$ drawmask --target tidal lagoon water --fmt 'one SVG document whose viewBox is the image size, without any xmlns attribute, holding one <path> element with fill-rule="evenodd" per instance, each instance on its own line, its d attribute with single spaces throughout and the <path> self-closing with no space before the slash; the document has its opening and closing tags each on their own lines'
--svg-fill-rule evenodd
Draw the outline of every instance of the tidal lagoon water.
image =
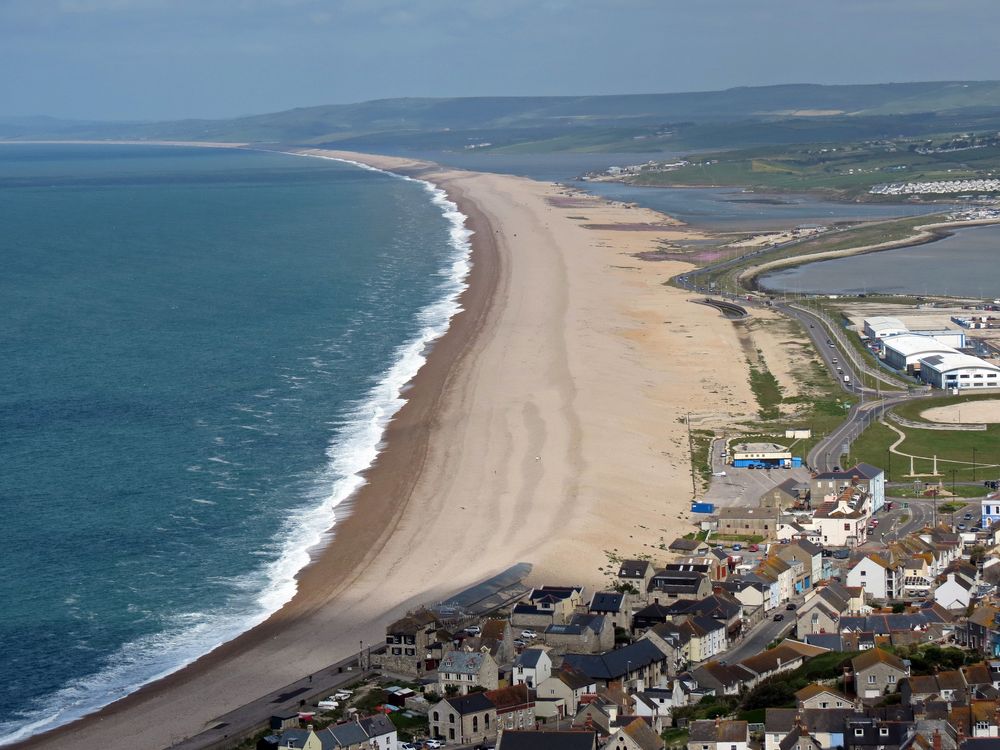
<svg viewBox="0 0 1000 750">
<path fill-rule="evenodd" d="M 0 744 L 80 717 L 195 658 L 265 618 L 293 595 L 295 574 L 334 519 L 333 508 L 361 482 L 357 474 L 374 460 L 384 425 L 401 404 L 400 391 L 422 362 L 426 346 L 446 329 L 468 268 L 468 244 L 458 211 L 428 185 L 329 161 L 249 151 L 138 146 L 0 146 L 0 295 L 5 308 L 0 328 L 0 504 L 5 530 L 0 568 Z"/>
<path fill-rule="evenodd" d="M 763 275 L 758 281 L 761 287 L 771 291 L 789 292 L 856 294 L 877 292 L 928 295 L 965 296 L 993 300 L 1000 295 L 1000 224 L 958 230 L 948 237 L 926 244 L 812 263 Z"/>
</svg>

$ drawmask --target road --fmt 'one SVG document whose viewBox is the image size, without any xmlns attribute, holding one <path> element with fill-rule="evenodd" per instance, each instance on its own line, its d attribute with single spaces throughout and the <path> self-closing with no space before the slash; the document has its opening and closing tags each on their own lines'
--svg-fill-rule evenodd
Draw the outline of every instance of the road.
<svg viewBox="0 0 1000 750">
<path fill-rule="evenodd" d="M 752 630 L 749 636 L 737 645 L 726 651 L 723 655 L 723 660 L 728 664 L 735 664 L 744 659 L 762 652 L 766 649 L 771 642 L 785 635 L 795 627 L 795 612 L 782 609 L 776 610 L 783 615 L 784 619 L 780 622 L 773 621 L 773 617 L 768 619 L 761 623 Z"/>
</svg>

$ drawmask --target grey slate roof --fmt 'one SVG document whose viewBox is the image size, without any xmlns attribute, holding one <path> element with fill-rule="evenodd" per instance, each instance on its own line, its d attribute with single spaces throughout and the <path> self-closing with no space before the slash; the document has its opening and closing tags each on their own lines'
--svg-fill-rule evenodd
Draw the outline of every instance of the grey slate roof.
<svg viewBox="0 0 1000 750">
<path fill-rule="evenodd" d="M 602 612 L 620 612 L 623 607 L 625 595 L 618 592 L 596 592 L 592 598 L 589 608 L 591 611 Z"/>
<path fill-rule="evenodd" d="M 358 744 L 367 744 L 369 738 L 362 726 L 354 722 L 329 727 L 317 733 L 323 744 L 323 750 L 346 747 Z"/>
<path fill-rule="evenodd" d="M 514 666 L 523 668 L 532 669 L 537 667 L 540 657 L 544 652 L 540 649 L 529 648 L 523 651 L 514 662 Z"/>
<path fill-rule="evenodd" d="M 596 733 L 588 731 L 534 731 L 508 730 L 503 732 L 496 750 L 593 750 L 596 746 Z"/>
<path fill-rule="evenodd" d="M 563 663 L 595 679 L 606 680 L 618 679 L 626 674 L 627 670 L 636 670 L 664 660 L 665 656 L 650 640 L 640 639 L 626 647 L 601 654 L 566 654 Z"/>
<path fill-rule="evenodd" d="M 483 692 L 477 692 L 462 696 L 458 696 L 444 699 L 461 715 L 466 715 L 496 708 L 493 703 Z"/>
<path fill-rule="evenodd" d="M 438 668 L 438 672 L 478 675 L 483 666 L 484 654 L 480 652 L 451 651 L 446 654 L 439 664 Z"/>
</svg>

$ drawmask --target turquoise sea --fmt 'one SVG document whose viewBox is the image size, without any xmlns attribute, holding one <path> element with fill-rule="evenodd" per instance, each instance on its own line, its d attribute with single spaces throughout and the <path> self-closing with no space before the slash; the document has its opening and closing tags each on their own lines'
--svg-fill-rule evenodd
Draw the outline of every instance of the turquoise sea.
<svg viewBox="0 0 1000 750">
<path fill-rule="evenodd" d="M 45 146 L 0 144 L 0 362 L 0 510 L 4 518 L 0 573 L 0 744 L 68 722 L 174 670 L 267 617 L 294 593 L 293 577 L 334 520 L 334 507 L 362 481 L 357 476 L 376 456 L 383 427 L 401 404 L 400 391 L 422 362 L 427 346 L 446 329 L 468 270 L 468 244 L 460 213 L 429 185 L 340 163 L 266 152 L 138 146 Z"/>
</svg>

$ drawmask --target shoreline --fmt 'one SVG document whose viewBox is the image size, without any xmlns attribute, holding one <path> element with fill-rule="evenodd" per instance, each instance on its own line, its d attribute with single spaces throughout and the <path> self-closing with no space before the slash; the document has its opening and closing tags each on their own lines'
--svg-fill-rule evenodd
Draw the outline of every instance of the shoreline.
<svg viewBox="0 0 1000 750">
<path fill-rule="evenodd" d="M 876 244 L 777 259 L 748 268 L 737 276 L 737 281 L 744 290 L 770 293 L 768 289 L 759 284 L 758 279 L 762 274 L 779 269 L 802 266 L 817 262 L 919 246 L 936 242 L 954 235 L 957 231 L 979 227 L 1000 224 L 1000 219 L 980 219 L 972 221 L 946 221 L 914 226 L 915 233 L 905 238 Z"/>
<path fill-rule="evenodd" d="M 393 513 L 405 509 L 405 504 L 390 508 L 392 496 L 407 497 L 414 479 L 407 477 L 403 467 L 419 465 L 426 450 L 427 433 L 420 434 L 419 425 L 431 417 L 448 385 L 448 372 L 468 351 L 492 305 L 500 270 L 496 244 L 484 215 L 460 193 L 448 190 L 418 174 L 436 165 L 420 164 L 394 171 L 344 159 L 359 168 L 371 168 L 420 181 L 431 188 L 441 190 L 465 218 L 464 226 L 471 231 L 469 258 L 470 268 L 464 282 L 466 287 L 456 298 L 461 308 L 451 319 L 445 332 L 431 343 L 424 362 L 417 374 L 403 386 L 404 405 L 389 420 L 381 442 L 383 446 L 372 465 L 362 472 L 365 484 L 335 508 L 333 524 L 327 529 L 325 541 L 311 551 L 309 563 L 296 574 L 297 591 L 293 598 L 262 622 L 170 674 L 153 681 L 89 714 L 2 747 L 21 748 L 45 747 L 138 706 L 161 690 L 170 690 L 207 671 L 217 668 L 236 654 L 258 646 L 273 638 L 274 631 L 288 622 L 316 610 L 323 602 L 351 584 L 349 579 L 331 586 L 330 574 L 338 570 L 361 567 L 396 526 L 390 519 L 383 529 L 365 528 L 374 517 L 392 519 Z M 122 142 L 109 145 L 138 145 L 219 147 L 215 144 L 179 142 Z M 338 544 L 338 536 L 351 536 L 353 545 Z M 419 598 L 403 604 L 415 606 L 432 600 Z M 453 591 L 439 591 L 442 596 L 463 589 L 457 585 Z"/>
<path fill-rule="evenodd" d="M 67 742 L 109 750 L 166 747 L 214 725 L 218 717 L 356 652 L 359 643 L 382 642 L 383 627 L 411 607 L 435 601 L 524 560 L 535 566 L 528 583 L 582 584 L 592 591 L 604 586 L 607 555 L 653 553 L 690 528 L 690 477 L 684 425 L 676 418 L 693 404 L 712 400 L 723 420 L 752 412 L 753 397 L 742 371 L 729 365 L 742 351 L 731 326 L 719 325 L 715 311 L 688 304 L 689 294 L 663 285 L 688 263 L 636 261 L 634 251 L 648 249 L 659 237 L 685 234 L 685 228 L 665 225 L 661 233 L 632 231 L 637 215 L 661 222 L 657 212 L 617 207 L 593 196 L 569 196 L 561 186 L 511 176 L 461 171 L 414 160 L 313 149 L 313 154 L 356 161 L 437 184 L 466 216 L 472 235 L 472 266 L 459 311 L 405 391 L 407 400 L 385 429 L 384 448 L 365 476 L 367 483 L 337 509 L 331 539 L 299 573 L 296 597 L 269 619 L 185 667 L 84 718 L 17 743 L 13 747 L 58 748 Z M 587 229 L 576 222 L 582 210 L 606 230 Z"/>
</svg>

